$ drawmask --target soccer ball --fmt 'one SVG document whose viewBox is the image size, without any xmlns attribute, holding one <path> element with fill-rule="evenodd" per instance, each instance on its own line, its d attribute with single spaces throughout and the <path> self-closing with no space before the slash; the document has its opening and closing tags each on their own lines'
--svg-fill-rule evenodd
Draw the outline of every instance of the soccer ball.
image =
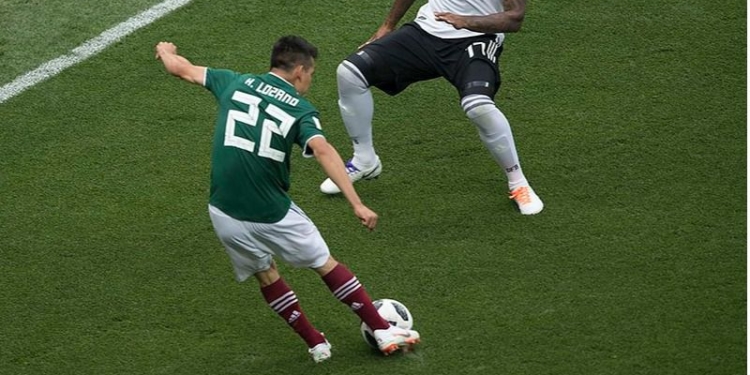
<svg viewBox="0 0 750 375">
<path fill-rule="evenodd" d="M 413 318 L 410 312 L 405 305 L 398 301 L 391 299 L 381 299 L 373 301 L 373 304 L 381 316 L 392 325 L 405 329 L 411 329 L 413 326 Z M 367 344 L 373 348 L 378 348 L 376 339 L 373 337 L 371 328 L 362 322 L 360 326 L 360 329 L 362 336 Z"/>
</svg>

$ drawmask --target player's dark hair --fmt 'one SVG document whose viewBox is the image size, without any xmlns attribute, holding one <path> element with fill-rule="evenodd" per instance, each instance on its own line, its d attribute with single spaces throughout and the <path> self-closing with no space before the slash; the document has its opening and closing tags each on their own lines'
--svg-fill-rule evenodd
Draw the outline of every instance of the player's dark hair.
<svg viewBox="0 0 750 375">
<path fill-rule="evenodd" d="M 295 66 L 302 65 L 307 68 L 311 67 L 318 54 L 318 49 L 313 45 L 301 37 L 292 35 L 282 37 L 274 44 L 271 56 L 271 68 L 276 68 L 288 71 L 293 70 Z"/>
</svg>

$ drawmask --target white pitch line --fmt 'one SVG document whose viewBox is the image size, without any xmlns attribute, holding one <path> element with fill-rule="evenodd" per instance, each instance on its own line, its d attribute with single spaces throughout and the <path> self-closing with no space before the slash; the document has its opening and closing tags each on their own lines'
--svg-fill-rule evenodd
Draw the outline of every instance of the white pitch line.
<svg viewBox="0 0 750 375">
<path fill-rule="evenodd" d="M 46 62 L 35 69 L 20 76 L 0 88 L 0 104 L 41 82 L 58 74 L 64 70 L 97 54 L 110 45 L 118 41 L 124 37 L 187 4 L 193 0 L 166 0 L 135 16 L 105 31 L 98 36 L 85 42 L 68 53 Z"/>
</svg>

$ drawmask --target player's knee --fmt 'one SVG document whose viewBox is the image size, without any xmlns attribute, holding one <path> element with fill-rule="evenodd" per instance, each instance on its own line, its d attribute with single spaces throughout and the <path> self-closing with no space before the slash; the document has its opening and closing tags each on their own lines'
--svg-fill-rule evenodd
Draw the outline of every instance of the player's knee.
<svg viewBox="0 0 750 375">
<path fill-rule="evenodd" d="M 339 264 L 333 257 L 329 256 L 325 263 L 321 266 L 317 267 L 312 267 L 313 270 L 317 272 L 320 276 L 324 276 L 333 270 Z"/>
<path fill-rule="evenodd" d="M 366 79 L 356 65 L 346 60 L 345 60 L 337 66 L 337 78 L 338 88 L 340 93 L 355 92 L 361 92 L 367 89 L 368 85 Z"/>
<path fill-rule="evenodd" d="M 486 95 L 479 95 L 475 94 L 473 95 L 464 96 L 461 100 L 461 106 L 469 119 L 474 119 L 497 109 L 496 105 L 490 96 Z"/>
<path fill-rule="evenodd" d="M 261 287 L 264 287 L 272 284 L 279 280 L 280 276 L 277 269 L 274 267 L 272 267 L 267 269 L 255 272 L 253 276 L 257 279 Z"/>
</svg>

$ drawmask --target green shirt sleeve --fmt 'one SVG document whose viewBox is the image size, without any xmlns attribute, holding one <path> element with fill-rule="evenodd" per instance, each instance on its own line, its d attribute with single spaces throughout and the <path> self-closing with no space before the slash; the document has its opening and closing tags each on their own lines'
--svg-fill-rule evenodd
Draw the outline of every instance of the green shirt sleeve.
<svg viewBox="0 0 750 375">
<path fill-rule="evenodd" d="M 307 143 L 314 137 L 324 137 L 322 130 L 321 125 L 316 113 L 300 118 L 300 130 L 296 142 L 302 149 L 302 155 L 307 158 L 314 156 L 312 150 L 307 147 Z"/>
<path fill-rule="evenodd" d="M 231 70 L 207 68 L 205 84 L 205 87 L 213 93 L 216 98 L 219 98 L 220 96 L 229 85 L 233 81 L 240 76 L 240 74 Z"/>
</svg>

